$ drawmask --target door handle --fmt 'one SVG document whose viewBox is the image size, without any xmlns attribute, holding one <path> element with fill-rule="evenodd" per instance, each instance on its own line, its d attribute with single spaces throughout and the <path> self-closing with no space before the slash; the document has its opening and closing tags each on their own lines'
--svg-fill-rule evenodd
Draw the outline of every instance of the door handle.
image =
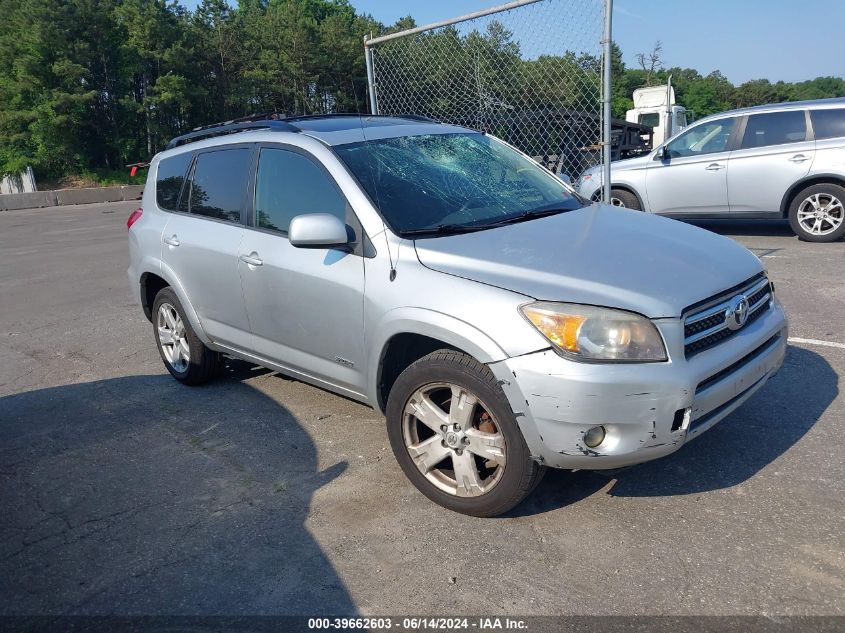
<svg viewBox="0 0 845 633">
<path fill-rule="evenodd" d="M 259 258 L 258 253 L 254 251 L 248 255 L 242 254 L 239 257 L 240 260 L 251 266 L 263 266 L 263 260 Z"/>
<path fill-rule="evenodd" d="M 164 243 L 172 247 L 177 247 L 180 245 L 180 241 L 178 240 L 176 235 L 175 234 L 171 236 L 171 237 L 163 239 Z"/>
<path fill-rule="evenodd" d="M 808 158 L 811 158 L 802 154 L 798 154 L 788 159 L 790 161 L 794 163 L 800 163 L 810 159 Z"/>
<path fill-rule="evenodd" d="M 705 169 L 711 171 L 717 171 L 725 168 L 725 165 L 724 165 L 717 163 L 712 163 L 705 168 Z"/>
</svg>

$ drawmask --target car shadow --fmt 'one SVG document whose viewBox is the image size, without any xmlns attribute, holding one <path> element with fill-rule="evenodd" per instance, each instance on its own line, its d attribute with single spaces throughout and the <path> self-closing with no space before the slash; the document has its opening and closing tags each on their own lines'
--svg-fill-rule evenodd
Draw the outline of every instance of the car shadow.
<svg viewBox="0 0 845 633">
<path fill-rule="evenodd" d="M 0 615 L 50 614 L 125 615 L 358 614 L 358 609 L 325 553 L 305 526 L 313 493 L 346 470 L 345 461 L 319 471 L 315 444 L 293 415 L 278 402 L 243 381 L 267 371 L 236 361 L 212 388 L 183 387 L 167 375 L 141 375 L 42 389 L 0 398 L 0 534 Z"/>
<path fill-rule="evenodd" d="M 838 375 L 823 357 L 809 350 L 790 346 L 783 366 L 764 388 L 738 409 L 707 432 L 667 457 L 618 471 L 570 471 L 550 470 L 534 494 L 507 516 L 524 516 L 546 512 L 571 504 L 606 488 L 607 494 L 620 497 L 650 497 L 687 495 L 733 487 L 749 479 L 786 452 L 808 432 L 838 395 Z"/>
<path fill-rule="evenodd" d="M 729 219 L 702 219 L 698 220 L 682 220 L 688 223 L 722 235 L 734 236 L 782 236 L 795 237 L 790 227 L 788 220 L 780 219 L 759 219 L 755 220 Z"/>
</svg>

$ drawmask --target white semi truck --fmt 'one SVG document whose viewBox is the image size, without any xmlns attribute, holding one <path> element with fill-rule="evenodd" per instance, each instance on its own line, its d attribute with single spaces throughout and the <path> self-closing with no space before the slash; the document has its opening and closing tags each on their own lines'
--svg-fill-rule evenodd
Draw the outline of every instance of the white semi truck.
<svg viewBox="0 0 845 633">
<path fill-rule="evenodd" d="M 650 127 L 653 131 L 651 142 L 652 147 L 658 146 L 665 140 L 687 126 L 687 110 L 682 106 L 675 104 L 675 94 L 671 82 L 666 85 L 647 87 L 634 90 L 633 94 L 634 108 L 626 112 L 626 121 Z"/>
</svg>

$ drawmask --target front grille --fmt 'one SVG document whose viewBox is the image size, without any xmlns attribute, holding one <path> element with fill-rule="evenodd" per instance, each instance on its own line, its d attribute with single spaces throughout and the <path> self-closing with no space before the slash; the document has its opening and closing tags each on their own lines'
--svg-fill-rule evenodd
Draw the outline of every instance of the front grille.
<svg viewBox="0 0 845 633">
<path fill-rule="evenodd" d="M 744 283 L 696 305 L 689 309 L 684 321 L 685 355 L 689 357 L 710 347 L 728 338 L 760 317 L 769 309 L 772 297 L 771 284 L 766 277 L 758 275 Z M 748 302 L 748 315 L 744 324 L 739 329 L 732 329 L 727 325 L 733 301 L 741 295 L 745 296 Z"/>
</svg>

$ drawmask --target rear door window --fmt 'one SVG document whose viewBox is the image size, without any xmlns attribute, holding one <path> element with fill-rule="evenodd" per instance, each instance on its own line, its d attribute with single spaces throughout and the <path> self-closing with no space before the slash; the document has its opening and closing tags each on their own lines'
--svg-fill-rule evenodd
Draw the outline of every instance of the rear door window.
<svg viewBox="0 0 845 633">
<path fill-rule="evenodd" d="M 818 140 L 840 137 L 845 137 L 845 109 L 824 109 L 820 110 L 812 110 L 810 113 L 815 139 Z"/>
<path fill-rule="evenodd" d="M 177 210 L 177 204 L 193 154 L 189 151 L 178 155 L 160 160 L 157 171 L 156 182 L 156 199 L 159 207 L 166 210 Z"/>
<path fill-rule="evenodd" d="M 748 119 L 741 147 L 745 149 L 806 141 L 806 120 L 804 110 L 778 112 L 750 115 Z"/>
<path fill-rule="evenodd" d="M 251 163 L 252 149 L 245 147 L 205 152 L 198 154 L 191 184 L 187 210 L 192 214 L 233 222 L 241 222 L 242 211 Z"/>
</svg>

